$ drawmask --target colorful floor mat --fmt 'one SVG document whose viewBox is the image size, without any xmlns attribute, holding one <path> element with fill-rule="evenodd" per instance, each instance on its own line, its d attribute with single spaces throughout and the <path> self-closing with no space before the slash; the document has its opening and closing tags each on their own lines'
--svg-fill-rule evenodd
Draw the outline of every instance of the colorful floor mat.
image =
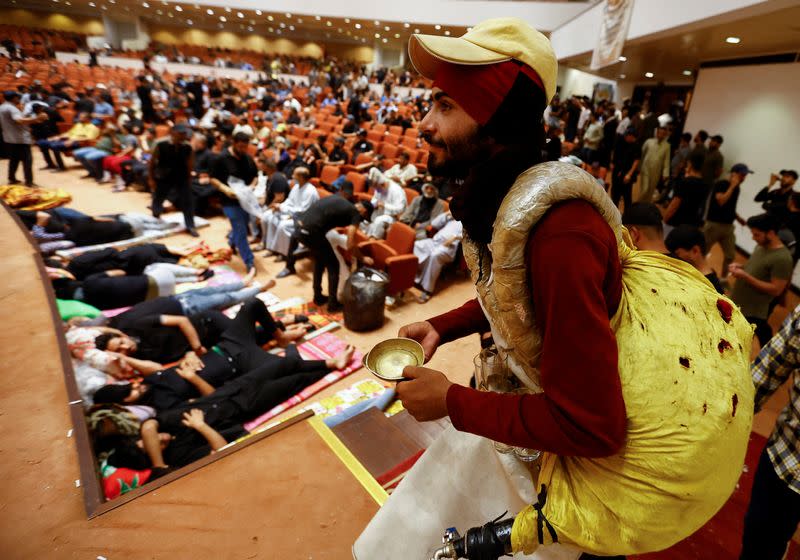
<svg viewBox="0 0 800 560">
<path fill-rule="evenodd" d="M 284 402 L 244 425 L 245 429 L 251 432 L 256 432 L 267 428 L 266 424 L 273 418 L 305 401 L 322 390 L 359 369 L 362 365 L 363 354 L 356 349 L 350 364 L 345 369 L 332 372 Z M 299 345 L 298 350 L 303 357 L 313 360 L 323 360 L 333 357 L 343 351 L 347 344 L 344 340 L 329 332 L 318 335 L 314 338 Z"/>
</svg>

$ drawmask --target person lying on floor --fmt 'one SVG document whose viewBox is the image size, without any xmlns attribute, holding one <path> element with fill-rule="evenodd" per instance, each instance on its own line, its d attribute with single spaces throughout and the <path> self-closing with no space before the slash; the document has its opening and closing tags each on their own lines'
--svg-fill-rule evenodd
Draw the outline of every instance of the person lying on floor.
<svg viewBox="0 0 800 560">
<path fill-rule="evenodd" d="M 209 354 L 208 347 L 228 362 L 239 372 L 247 371 L 276 357 L 260 348 L 273 338 L 279 345 L 285 346 L 303 336 L 307 331 L 305 324 L 295 327 L 276 321 L 271 315 L 262 301 L 252 296 L 244 303 L 234 319 L 230 319 L 219 312 L 209 309 L 187 314 L 181 312 L 176 303 L 168 298 L 162 298 L 158 305 L 139 306 L 112 319 L 111 326 L 127 334 L 121 336 L 113 333 L 104 333 L 95 339 L 96 348 L 124 356 L 130 365 L 144 375 L 150 374 L 164 369 L 163 365 L 184 359 L 191 351 L 211 367 L 205 379 L 213 385 L 220 385 L 227 379 L 224 368 L 221 373 L 216 373 L 219 360 Z"/>
<path fill-rule="evenodd" d="M 141 439 L 135 446 L 128 446 L 125 460 L 116 462 L 114 466 L 124 466 L 129 461 L 130 468 L 145 468 L 150 465 L 159 474 L 170 468 L 179 468 L 218 450 L 247 433 L 242 424 L 269 410 L 325 376 L 330 371 L 325 362 L 303 362 L 303 371 L 292 371 L 290 360 L 279 364 L 281 371 L 276 371 L 276 363 L 268 363 L 241 376 L 208 395 L 163 412 L 142 421 L 140 433 Z M 135 458 L 137 448 L 144 451 L 150 464 L 142 467 L 141 457 Z M 341 358 L 344 364 L 352 357 L 353 348 L 349 347 Z"/>
<path fill-rule="evenodd" d="M 89 275 L 114 269 L 119 269 L 130 275 L 138 275 L 144 273 L 148 266 L 160 263 L 177 265 L 181 257 L 187 256 L 198 248 L 197 244 L 178 249 L 171 249 L 162 244 L 154 243 L 141 244 L 120 251 L 112 247 L 90 251 L 76 256 L 70 260 L 66 268 L 76 279 L 81 280 Z M 209 274 L 204 271 L 195 271 L 194 275 L 205 274 L 210 277 L 213 273 Z"/>
<path fill-rule="evenodd" d="M 180 407 L 199 398 L 208 396 L 251 370 L 261 369 L 264 378 L 276 379 L 297 373 L 322 370 L 329 372 L 344 369 L 352 358 L 354 348 L 349 346 L 335 357 L 324 360 L 303 360 L 294 344 L 287 346 L 285 356 L 267 354 L 259 364 L 249 370 L 239 369 L 237 361 L 230 361 L 222 354 L 223 342 L 219 350 L 212 351 L 200 358 L 190 353 L 176 366 L 143 377 L 142 381 L 134 380 L 107 384 L 95 391 L 92 398 L 98 404 L 142 405 L 151 407 L 156 411 L 164 411 Z"/>
</svg>

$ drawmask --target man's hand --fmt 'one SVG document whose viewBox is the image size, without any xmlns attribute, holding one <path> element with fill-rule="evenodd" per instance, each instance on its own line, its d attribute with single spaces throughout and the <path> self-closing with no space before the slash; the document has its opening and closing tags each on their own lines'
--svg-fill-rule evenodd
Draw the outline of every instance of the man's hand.
<svg viewBox="0 0 800 560">
<path fill-rule="evenodd" d="M 205 425 L 204 416 L 203 412 L 199 409 L 191 409 L 191 412 L 184 412 L 183 415 L 182 424 L 193 429 L 197 430 L 201 428 Z"/>
<path fill-rule="evenodd" d="M 446 400 L 447 392 L 452 384 L 441 372 L 424 367 L 408 366 L 403 371 L 404 377 L 410 380 L 398 383 L 396 387 L 397 394 L 406 409 L 419 422 L 437 420 L 448 415 Z"/>
<path fill-rule="evenodd" d="M 201 357 L 208 353 L 208 351 L 202 344 L 197 347 L 192 349 L 197 356 Z"/>
<path fill-rule="evenodd" d="M 197 374 L 197 369 L 191 365 L 185 364 L 181 364 L 176 368 L 176 372 L 179 376 L 185 380 L 189 381 L 194 378 Z"/>
<path fill-rule="evenodd" d="M 426 364 L 431 359 L 437 349 L 440 342 L 440 336 L 431 323 L 427 321 L 418 322 L 403 326 L 399 331 L 398 336 L 411 339 L 419 342 L 422 346 L 424 351 Z"/>
<path fill-rule="evenodd" d="M 746 276 L 747 272 L 743 268 L 741 264 L 737 263 L 731 263 L 728 268 L 729 273 L 736 278 L 742 278 Z"/>
</svg>

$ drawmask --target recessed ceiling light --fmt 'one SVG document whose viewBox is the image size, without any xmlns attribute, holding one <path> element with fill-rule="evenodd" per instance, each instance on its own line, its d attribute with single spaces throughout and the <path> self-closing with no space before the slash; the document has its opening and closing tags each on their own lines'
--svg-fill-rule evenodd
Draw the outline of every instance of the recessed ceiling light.
<svg viewBox="0 0 800 560">
<path fill-rule="evenodd" d="M 220 18 L 219 18 L 221 22 L 226 22 L 227 20 L 228 19 L 224 16 L 220 16 Z"/>
<path fill-rule="evenodd" d="M 244 14 L 241 12 L 237 12 L 237 17 L 242 19 L 244 18 Z"/>
<path fill-rule="evenodd" d="M 315 20 L 319 21 L 321 20 L 321 16 L 317 15 L 315 16 Z"/>
<path fill-rule="evenodd" d="M 682 72 L 684 76 L 690 76 L 692 75 L 692 71 L 690 70 L 685 70 Z"/>
<path fill-rule="evenodd" d="M 266 18 L 270 21 L 273 21 L 274 19 L 275 18 L 271 15 L 270 15 Z"/>
<path fill-rule="evenodd" d="M 387 38 L 383 38 L 382 41 L 383 43 L 387 43 L 388 41 L 388 39 Z"/>
<path fill-rule="evenodd" d="M 473 28 L 471 27 L 467 27 L 466 31 L 469 32 L 471 32 Z"/>
<path fill-rule="evenodd" d="M 159 9 L 157 9 L 156 12 L 157 15 L 163 15 L 163 11 Z M 104 7 L 103 5 L 103 9 L 106 9 L 105 5 Z"/>
<path fill-rule="evenodd" d="M 286 28 L 286 24 L 282 22 L 279 25 L 279 27 L 283 29 L 284 28 Z"/>
<path fill-rule="evenodd" d="M 270 33 L 274 32 L 274 28 L 273 27 L 269 27 L 268 30 Z"/>
<path fill-rule="evenodd" d="M 655 75 L 651 72 L 646 72 L 645 75 L 646 78 L 653 78 L 654 76 Z"/>
<path fill-rule="evenodd" d="M 188 25 L 193 25 L 193 21 L 190 19 L 186 20 L 186 22 Z"/>
<path fill-rule="evenodd" d="M 326 21 L 326 26 L 330 27 L 331 25 L 332 27 L 332 22 L 330 21 Z"/>
<path fill-rule="evenodd" d="M 741 40 L 739 37 L 729 36 L 731 37 L 727 37 L 725 41 L 730 44 L 737 44 L 741 42 Z"/>
<path fill-rule="evenodd" d="M 278 35 L 282 34 L 282 30 L 281 29 L 277 29 L 279 30 L 276 30 L 276 34 L 280 34 Z"/>
<path fill-rule="evenodd" d="M 255 10 L 256 15 L 261 16 L 263 12 L 259 9 Z"/>
<path fill-rule="evenodd" d="M 436 23 L 435 28 L 436 30 L 440 30 L 441 29 L 441 25 L 437 24 Z"/>
<path fill-rule="evenodd" d="M 92 7 L 96 7 L 96 6 L 95 2 L 89 2 L 89 6 Z"/>
<path fill-rule="evenodd" d="M 183 9 L 180 5 L 176 5 L 178 6 L 175 6 L 175 10 L 178 12 L 182 12 L 183 10 Z"/>
<path fill-rule="evenodd" d="M 350 23 L 350 19 L 349 18 L 345 18 L 344 21 L 346 23 Z"/>
<path fill-rule="evenodd" d="M 379 38 L 380 38 L 380 33 L 375 33 L 374 36 L 376 39 Z"/>
<path fill-rule="evenodd" d="M 290 24 L 289 29 L 290 31 L 294 31 L 295 30 L 295 26 L 291 25 Z"/>
<path fill-rule="evenodd" d="M 619 77 L 620 79 L 624 79 L 626 78 L 626 74 L 620 74 Z"/>
<path fill-rule="evenodd" d="M 303 23 L 303 19 L 301 18 L 297 18 L 297 22 L 298 24 L 302 24 Z"/>
<path fill-rule="evenodd" d="M 144 8 L 148 8 L 150 7 L 149 3 L 145 2 L 143 2 L 142 5 Z"/>
<path fill-rule="evenodd" d="M 106 11 L 108 9 L 106 5 L 102 5 L 101 8 L 102 10 Z"/>
<path fill-rule="evenodd" d="M 414 33 L 418 34 L 420 33 L 420 29 L 419 28 L 415 28 L 414 31 Z"/>
<path fill-rule="evenodd" d="M 621 56 L 617 59 L 621 62 L 625 62 L 627 61 L 627 57 L 623 56 Z"/>
<path fill-rule="evenodd" d="M 174 16 L 172 12 L 168 12 L 168 14 L 167 14 L 169 18 L 174 18 Z"/>
<path fill-rule="evenodd" d="M 409 23 L 405 23 L 403 24 L 404 28 L 409 28 L 410 26 L 410 24 Z"/>
<path fill-rule="evenodd" d="M 225 11 L 228 13 L 230 13 L 231 12 L 231 8 L 229 7 L 225 7 Z"/>
<path fill-rule="evenodd" d="M 448 30 L 447 30 L 443 33 L 447 36 L 448 36 L 452 33 Z"/>
<path fill-rule="evenodd" d="M 397 33 L 393 36 L 397 39 L 401 38 L 400 37 L 400 34 L 398 33 Z"/>
<path fill-rule="evenodd" d="M 361 29 L 362 27 L 363 26 L 359 23 L 356 23 L 354 27 L 357 29 Z"/>
<path fill-rule="evenodd" d="M 214 14 L 213 10 L 209 8 L 209 9 L 206 10 L 206 12 L 208 15 L 212 15 Z"/>
<path fill-rule="evenodd" d="M 343 29 L 341 28 L 339 28 L 337 29 L 338 33 L 343 33 Z"/>
<path fill-rule="evenodd" d="M 291 15 L 293 14 L 289 13 L 284 14 L 286 15 L 286 17 L 290 19 L 293 16 Z"/>
<path fill-rule="evenodd" d="M 376 20 L 375 19 L 374 23 L 376 26 L 380 25 L 380 21 Z"/>
</svg>

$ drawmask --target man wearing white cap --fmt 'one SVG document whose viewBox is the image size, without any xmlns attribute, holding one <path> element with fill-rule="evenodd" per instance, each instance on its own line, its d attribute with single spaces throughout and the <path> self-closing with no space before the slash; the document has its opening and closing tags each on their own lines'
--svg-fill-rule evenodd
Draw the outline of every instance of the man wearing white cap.
<svg viewBox="0 0 800 560">
<path fill-rule="evenodd" d="M 394 223 L 403 212 L 408 204 L 405 192 L 401 186 L 389 178 L 374 166 L 369 172 L 368 176 L 371 185 L 375 192 L 371 201 L 375 209 L 371 217 L 371 221 L 366 232 L 370 238 L 383 239 L 392 223 Z"/>
<path fill-rule="evenodd" d="M 557 162 L 540 163 L 544 143 L 543 112 L 556 90 L 557 61 L 547 38 L 520 19 L 499 18 L 481 22 L 460 38 L 412 35 L 409 45 L 410 60 L 422 75 L 433 80 L 432 107 L 420 126 L 430 151 L 428 167 L 432 175 L 449 177 L 457 186 L 449 208 L 464 227 L 463 251 L 479 296 L 456 310 L 401 328 L 399 335 L 419 341 L 428 361 L 440 344 L 490 329 L 500 355 L 507 363 L 502 392 L 479 391 L 451 383 L 443 373 L 424 367 L 406 367 L 396 390 L 406 409 L 420 422 L 449 416 L 453 424 L 430 446 L 354 544 L 356 559 L 457 558 L 488 559 L 521 552 L 535 559 L 570 558 L 642 553 L 666 548 L 697 530 L 721 507 L 738 481 L 750 431 L 753 390 L 747 356 L 752 332 L 744 317 L 690 266 L 660 254 L 635 250 L 608 195 L 589 174 L 574 166 Z M 455 526 L 469 533 L 431 552 L 445 528 Z"/>
</svg>

